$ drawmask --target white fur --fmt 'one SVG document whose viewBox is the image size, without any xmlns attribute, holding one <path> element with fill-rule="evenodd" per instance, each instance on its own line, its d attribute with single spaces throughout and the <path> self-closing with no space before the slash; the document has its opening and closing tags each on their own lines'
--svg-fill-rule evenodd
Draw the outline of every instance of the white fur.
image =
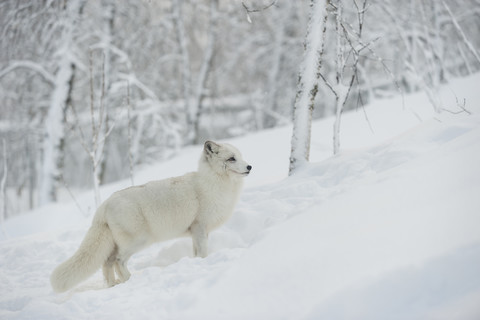
<svg viewBox="0 0 480 320">
<path fill-rule="evenodd" d="M 101 266 L 108 286 L 112 286 L 119 282 L 123 282 L 129 279 L 130 273 L 127 268 L 127 261 L 133 254 L 155 242 L 163 241 L 182 236 L 192 236 L 194 255 L 202 257 L 207 256 L 207 239 L 210 232 L 224 223 L 231 215 L 240 194 L 243 183 L 242 177 L 249 174 L 251 167 L 242 158 L 240 152 L 230 144 L 218 144 L 207 140 L 204 147 L 197 172 L 188 173 L 182 176 L 148 183 L 144 185 L 132 187 L 116 192 L 99 207 L 93 219 L 92 225 L 76 253 L 69 259 L 58 266 L 51 275 L 51 285 L 56 292 L 63 292 L 73 287 L 91 275 Z M 118 280 L 114 279 L 117 273 Z"/>
</svg>

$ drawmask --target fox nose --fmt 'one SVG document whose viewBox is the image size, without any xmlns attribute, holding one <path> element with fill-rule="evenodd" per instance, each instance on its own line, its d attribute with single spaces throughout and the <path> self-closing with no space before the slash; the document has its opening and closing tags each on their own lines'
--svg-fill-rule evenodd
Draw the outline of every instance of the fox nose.
<svg viewBox="0 0 480 320">
<path fill-rule="evenodd" d="M 249 165 L 246 167 L 249 172 L 252 168 L 252 167 L 253 166 Z"/>
</svg>

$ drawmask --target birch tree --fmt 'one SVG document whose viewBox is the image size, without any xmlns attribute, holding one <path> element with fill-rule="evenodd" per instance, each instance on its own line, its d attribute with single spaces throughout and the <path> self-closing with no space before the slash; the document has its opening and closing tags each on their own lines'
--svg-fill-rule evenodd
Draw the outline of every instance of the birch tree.
<svg viewBox="0 0 480 320">
<path fill-rule="evenodd" d="M 95 106 L 95 93 L 93 71 L 93 53 L 90 51 L 90 125 L 91 123 L 90 141 L 83 131 L 81 126 L 79 125 L 79 116 L 72 105 L 72 108 L 75 118 L 76 129 L 82 146 L 87 154 L 91 164 L 94 195 L 96 208 L 98 208 L 101 202 L 100 188 L 102 164 L 102 160 L 106 154 L 104 154 L 106 143 L 106 139 L 110 134 L 113 126 L 107 130 L 107 120 L 108 110 L 105 105 L 105 60 L 106 58 L 104 54 L 102 67 L 103 73 L 101 83 L 100 102 L 99 100 L 98 107 Z"/>
<path fill-rule="evenodd" d="M 333 130 L 333 153 L 336 154 L 340 151 L 340 134 L 341 118 L 344 108 L 353 86 L 358 72 L 357 66 L 359 63 L 361 51 L 369 47 L 371 42 L 364 44 L 362 41 L 362 35 L 365 11 L 367 10 L 367 1 L 365 0 L 360 4 L 355 0 L 353 2 L 356 9 L 357 23 L 356 27 L 344 20 L 344 4 L 342 0 L 333 0 L 330 2 L 333 7 L 333 13 L 335 17 L 335 45 L 328 48 L 335 48 L 335 71 L 333 83 L 328 80 L 320 70 L 320 76 L 326 85 L 335 96 L 335 118 Z"/>
<path fill-rule="evenodd" d="M 294 106 L 293 133 L 292 132 L 290 162 L 289 173 L 292 174 L 297 168 L 301 166 L 309 160 L 311 133 L 311 124 L 314 107 L 315 98 L 318 90 L 318 83 L 322 61 L 322 56 L 324 45 L 327 15 L 327 0 L 311 0 L 311 10 L 307 33 L 304 45 L 304 55 L 298 78 L 297 91 Z"/>
<path fill-rule="evenodd" d="M 109 113 L 108 111 L 113 103 L 113 98 L 111 92 L 112 85 L 115 81 L 113 74 L 114 69 L 112 47 L 113 49 L 114 27 L 114 23 L 116 11 L 115 1 L 111 0 L 102 0 L 102 7 L 103 11 L 102 20 L 102 39 L 100 43 L 102 50 L 103 57 L 102 80 L 103 93 L 104 99 L 103 106 L 105 110 L 105 123 L 102 128 L 104 132 L 103 135 L 106 136 L 110 129 L 109 124 Z M 108 144 L 105 144 L 98 174 L 98 180 L 99 184 L 104 183 L 107 169 L 108 157 Z"/>
<path fill-rule="evenodd" d="M 39 193 L 39 202 L 41 205 L 56 200 L 56 192 L 61 173 L 63 145 L 65 137 L 65 113 L 68 99 L 71 94 L 74 71 L 75 65 L 73 61 L 73 54 L 72 50 L 74 38 L 75 29 L 84 7 L 86 0 L 74 0 L 66 3 L 64 18 L 63 16 L 64 29 L 62 39 L 63 46 L 58 50 L 57 55 L 59 59 L 58 69 L 55 75 L 54 86 L 48 111 L 44 124 L 45 128 L 45 133 L 43 143 L 43 157 Z"/>
</svg>

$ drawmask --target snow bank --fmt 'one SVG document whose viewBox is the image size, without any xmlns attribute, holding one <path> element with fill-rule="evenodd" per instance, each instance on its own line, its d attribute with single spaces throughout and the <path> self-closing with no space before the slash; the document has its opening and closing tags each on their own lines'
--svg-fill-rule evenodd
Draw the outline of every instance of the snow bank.
<svg viewBox="0 0 480 320">
<path fill-rule="evenodd" d="M 426 319 L 430 313 L 474 295 L 480 298 L 480 282 L 476 276 L 480 266 L 480 198 L 480 170 L 476 168 L 480 157 L 480 116 L 446 125 L 434 122 L 426 123 L 404 136 L 389 143 L 347 156 L 341 156 L 307 167 L 299 176 L 284 182 L 284 190 L 272 190 L 266 198 L 287 203 L 285 214 L 294 217 L 286 220 L 264 232 L 207 293 L 202 295 L 191 314 L 192 318 L 200 312 L 200 318 L 208 318 L 220 314 L 228 315 L 228 319 L 300 319 L 302 315 L 309 319 L 387 319 L 391 316 L 401 319 Z M 479 316 L 480 309 L 473 303 L 461 310 Z M 278 212 L 269 212 L 268 219 L 274 217 Z M 306 202 L 303 197 L 317 199 Z M 254 214 L 263 214 L 258 208 Z M 237 310 L 233 316 L 228 310 Z M 285 207 L 277 204 L 274 209 Z"/>
<path fill-rule="evenodd" d="M 93 201 L 91 192 L 78 198 L 83 213 L 73 204 L 52 205 L 6 221 L 0 245 L 0 319 L 111 319 L 363 319 L 478 319 L 480 315 L 480 231 L 480 94 L 477 89 L 480 75 L 457 81 L 442 91 L 442 99 L 449 110 L 456 109 L 455 96 L 468 98 L 466 106 L 472 113 L 432 115 L 432 108 L 421 94 L 395 99 L 377 101 L 365 109 L 371 124 L 366 123 L 363 110 L 346 114 L 343 119 L 342 138 L 343 153 L 331 158 L 333 118 L 316 122 L 312 132 L 312 162 L 294 176 L 287 178 L 290 135 L 290 128 L 277 129 L 233 140 L 253 167 L 252 175 L 246 178 L 247 187 L 231 220 L 224 226 L 210 235 L 210 255 L 204 259 L 191 257 L 191 242 L 186 238 L 152 246 L 130 259 L 131 280 L 106 290 L 100 272 L 70 292 L 59 295 L 53 293 L 48 281 L 51 270 L 76 250 L 91 220 Z M 171 161 L 144 170 L 135 178 L 138 183 L 195 170 L 201 147 L 190 147 Z M 129 185 L 126 181 L 104 187 L 101 194 L 104 198 L 117 189 Z"/>
</svg>

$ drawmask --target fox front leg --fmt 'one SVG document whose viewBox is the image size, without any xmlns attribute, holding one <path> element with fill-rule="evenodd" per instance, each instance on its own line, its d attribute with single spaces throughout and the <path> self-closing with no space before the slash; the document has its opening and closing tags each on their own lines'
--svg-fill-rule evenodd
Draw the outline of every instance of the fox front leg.
<svg viewBox="0 0 480 320">
<path fill-rule="evenodd" d="M 191 236 L 192 236 L 194 256 L 196 257 L 200 257 L 205 258 L 207 255 L 207 250 L 208 234 L 206 230 L 202 225 L 194 222 L 190 228 Z"/>
</svg>

